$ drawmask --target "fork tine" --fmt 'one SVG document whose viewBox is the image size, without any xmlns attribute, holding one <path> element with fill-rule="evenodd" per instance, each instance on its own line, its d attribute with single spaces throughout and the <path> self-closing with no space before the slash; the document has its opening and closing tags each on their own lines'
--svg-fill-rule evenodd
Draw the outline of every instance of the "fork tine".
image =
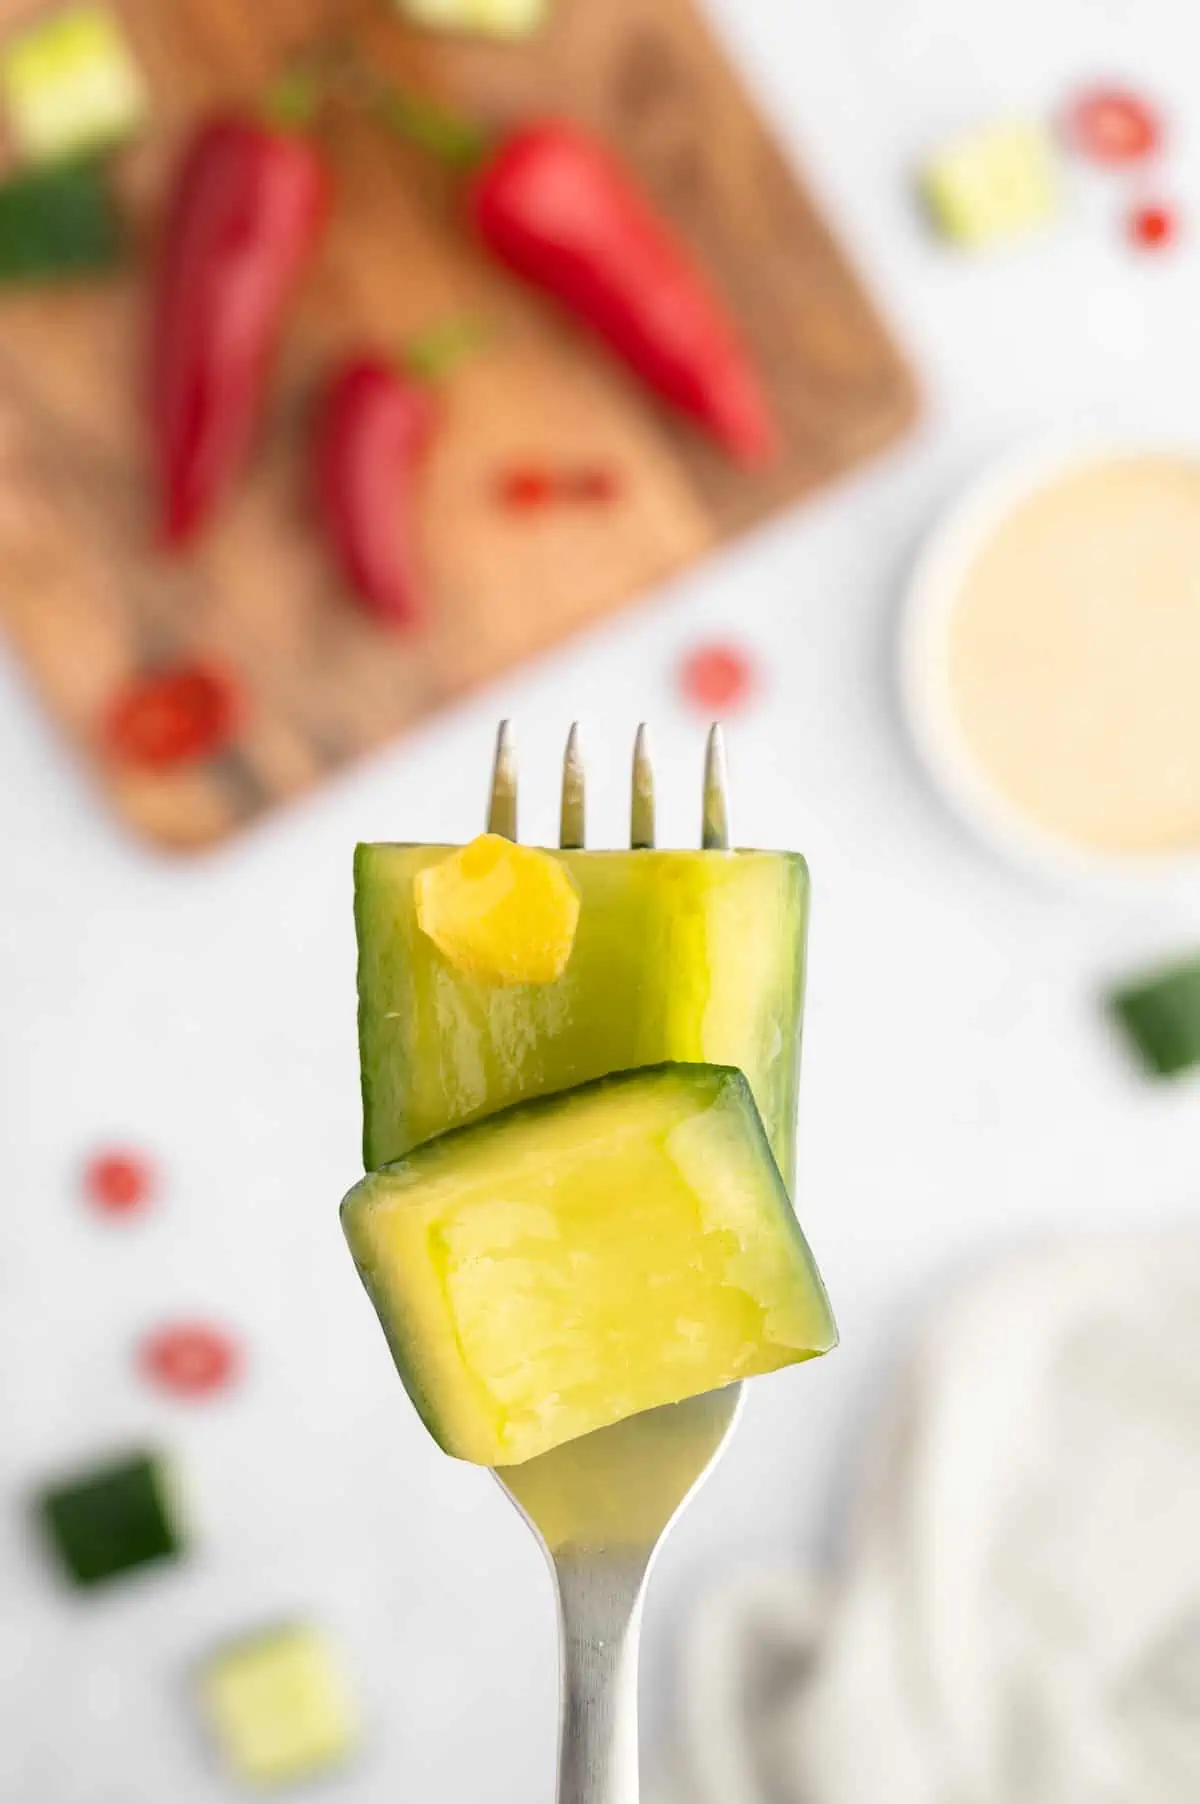
<svg viewBox="0 0 1200 1804">
<path fill-rule="evenodd" d="M 655 844 L 655 798 L 654 775 L 648 728 L 645 722 L 637 728 L 633 758 L 630 843 L 632 849 L 652 849 Z"/>
<path fill-rule="evenodd" d="M 586 796 L 585 773 L 580 744 L 578 722 L 571 725 L 564 756 L 560 821 L 560 846 L 565 849 L 584 849 L 586 836 Z"/>
<path fill-rule="evenodd" d="M 709 734 L 705 756 L 702 825 L 702 847 L 707 850 L 728 850 L 730 842 L 727 773 L 723 733 L 720 723 L 714 723 Z"/>
<path fill-rule="evenodd" d="M 517 840 L 517 772 L 511 724 L 508 720 L 502 720 L 498 730 L 490 794 L 487 830 L 513 841 Z"/>
</svg>

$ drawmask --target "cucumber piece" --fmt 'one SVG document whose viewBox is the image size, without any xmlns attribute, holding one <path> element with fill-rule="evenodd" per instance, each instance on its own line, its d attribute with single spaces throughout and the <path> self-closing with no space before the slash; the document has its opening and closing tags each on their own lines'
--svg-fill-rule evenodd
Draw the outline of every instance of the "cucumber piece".
<svg viewBox="0 0 1200 1804">
<path fill-rule="evenodd" d="M 0 53 L 0 94 L 6 114 L 10 136 L 20 160 L 31 162 L 46 161 L 108 149 L 134 135 L 144 122 L 147 109 L 146 89 L 137 62 L 116 17 L 102 5 L 82 5 L 37 21 L 21 32 Z"/>
<path fill-rule="evenodd" d="M 1013 120 L 989 125 L 942 149 L 924 166 L 922 185 L 930 214 L 942 234 L 961 248 L 975 250 L 1048 224 L 1061 208 L 1053 139 L 1045 127 L 1038 121 Z"/>
<path fill-rule="evenodd" d="M 423 1140 L 526 1099 L 571 1087 L 608 1073 L 672 1060 L 734 1065 L 746 1073 L 786 1182 L 793 1182 L 795 1113 L 809 888 L 806 864 L 798 855 L 766 852 L 554 852 L 580 896 L 580 914 L 571 957 L 560 979 L 550 984 L 499 989 L 456 970 L 418 926 L 413 883 L 419 873 L 447 858 L 451 847 L 369 844 L 358 847 L 355 864 L 360 1046 L 364 1111 L 364 1161 L 368 1171 L 402 1157 Z"/>
<path fill-rule="evenodd" d="M 139 1453 L 98 1466 L 43 1490 L 36 1499 L 38 1515 L 66 1575 L 79 1587 L 90 1587 L 148 1564 L 178 1557 L 184 1549 L 172 1486 L 164 1463 L 153 1453 Z"/>
<path fill-rule="evenodd" d="M 213 1736 L 231 1773 L 244 1783 L 260 1786 L 303 1780 L 349 1759 L 359 1736 L 358 1710 L 336 1649 L 320 1629 L 301 1623 L 261 1630 L 215 1650 L 205 1662 L 199 1677 L 200 1704 Z"/>
<path fill-rule="evenodd" d="M 1200 959 L 1194 959 L 1168 968 L 1147 979 L 1125 986 L 1111 994 L 1108 1001 L 1109 1010 L 1135 1048 L 1148 1072 L 1157 1077 L 1173 1077 L 1200 1063 Z"/>
<path fill-rule="evenodd" d="M 399 0 L 403 10 L 415 23 L 431 28 L 459 32 L 476 32 L 514 41 L 530 35 L 544 23 L 549 11 L 549 0 Z"/>
<path fill-rule="evenodd" d="M 402 1379 L 436 1441 L 456 1457 L 487 1465 L 514 1465 L 633 1414 L 820 1355 L 836 1344 L 836 1331 L 820 1277 L 792 1210 L 746 1078 L 737 1070 L 689 1063 L 624 1072 L 513 1108 L 436 1138 L 358 1184 L 342 1204 L 342 1222 L 360 1275 L 376 1309 Z"/>
<path fill-rule="evenodd" d="M 0 183 L 0 284 L 28 283 L 76 277 L 109 269 L 122 258 L 125 235 L 102 169 L 87 162 L 58 165 L 17 175 Z"/>
<path fill-rule="evenodd" d="M 551 983 L 561 976 L 570 958 L 579 916 L 579 895 L 559 862 L 543 852 L 489 832 L 442 861 L 419 872 L 414 885 L 418 925 L 448 961 L 462 973 L 492 985 Z"/>
</svg>

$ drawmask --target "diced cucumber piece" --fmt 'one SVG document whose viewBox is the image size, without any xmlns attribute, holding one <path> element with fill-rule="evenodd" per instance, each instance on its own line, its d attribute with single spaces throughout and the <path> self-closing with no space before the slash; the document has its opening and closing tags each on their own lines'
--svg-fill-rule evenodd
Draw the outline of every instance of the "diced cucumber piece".
<svg viewBox="0 0 1200 1804">
<path fill-rule="evenodd" d="M 358 1712 L 337 1651 L 319 1629 L 301 1624 L 264 1630 L 217 1649 L 204 1664 L 199 1681 L 201 1707 L 228 1767 L 239 1780 L 257 1786 L 305 1779 L 347 1759 L 358 1740 Z"/>
<path fill-rule="evenodd" d="M 454 31 L 477 32 L 516 40 L 531 34 L 543 24 L 549 12 L 549 0 L 399 0 L 402 11 L 415 22 L 424 26 Z"/>
<path fill-rule="evenodd" d="M 1173 1077 L 1200 1063 L 1200 958 L 1174 965 L 1150 977 L 1120 988 L 1109 997 L 1110 1011 L 1135 1048 L 1147 1070 L 1156 1077 Z"/>
<path fill-rule="evenodd" d="M 90 1587 L 154 1562 L 178 1557 L 184 1549 L 174 1489 L 163 1461 L 153 1453 L 140 1453 L 92 1468 L 42 1491 L 36 1501 L 42 1524 L 66 1574 L 77 1586 Z"/>
<path fill-rule="evenodd" d="M 147 101 L 145 86 L 136 60 L 114 15 L 105 6 L 85 5 L 57 13 L 26 28 L 0 51 L 0 98 L 6 111 L 9 133 L 20 161 L 41 162 L 105 149 L 133 135 L 144 121 Z"/>
<path fill-rule="evenodd" d="M 922 173 L 922 186 L 933 220 L 946 237 L 964 248 L 980 248 L 1045 224 L 1059 211 L 1059 192 L 1053 145 L 1048 131 L 1038 122 L 1018 120 L 989 125 L 949 145 L 929 160 Z"/>
<path fill-rule="evenodd" d="M 580 914 L 569 962 L 554 984 L 500 988 L 474 980 L 455 968 L 419 928 L 413 890 L 417 874 L 447 858 L 451 847 L 374 844 L 357 848 L 355 882 L 365 1165 L 373 1170 L 434 1135 L 522 1100 L 567 1088 L 607 1073 L 674 1060 L 737 1066 L 747 1074 L 783 1176 L 791 1185 L 808 898 L 808 870 L 799 855 L 757 852 L 553 852 L 580 896 Z"/>
<path fill-rule="evenodd" d="M 110 268 L 120 260 L 124 249 L 124 232 L 102 170 L 91 163 L 59 165 L 15 176 L 0 184 L 0 284 L 30 283 L 75 278 Z"/>
<path fill-rule="evenodd" d="M 447 1452 L 483 1465 L 514 1465 L 627 1416 L 819 1355 L 835 1345 L 836 1331 L 819 1274 L 796 1221 L 745 1076 L 733 1070 L 691 1063 L 625 1072 L 514 1108 L 431 1141 L 359 1183 L 342 1204 L 345 1233 L 406 1387 L 432 1433 Z"/>
<path fill-rule="evenodd" d="M 486 984 L 547 984 L 561 976 L 570 956 L 579 917 L 579 897 L 569 874 L 548 854 L 489 832 L 416 875 L 414 886 L 417 925 L 459 972 Z"/>
</svg>

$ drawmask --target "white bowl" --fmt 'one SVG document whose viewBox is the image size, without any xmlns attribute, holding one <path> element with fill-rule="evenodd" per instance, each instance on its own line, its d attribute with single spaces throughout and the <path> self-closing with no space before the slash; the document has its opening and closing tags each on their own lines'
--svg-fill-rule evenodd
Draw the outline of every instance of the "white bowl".
<svg viewBox="0 0 1200 1804">
<path fill-rule="evenodd" d="M 1043 827 L 1008 799 L 981 765 L 960 728 L 951 694 L 949 663 L 950 626 L 968 568 L 986 541 L 1015 506 L 1055 479 L 1077 469 L 1123 457 L 1153 455 L 1200 463 L 1200 450 L 1175 444 L 1125 438 L 1040 446 L 1005 458 L 974 482 L 930 534 L 912 571 L 903 605 L 899 654 L 902 705 L 917 752 L 931 779 L 962 820 L 1000 855 L 1036 874 L 1120 896 L 1200 885 L 1200 849 L 1195 853 L 1123 854 L 1092 849 Z"/>
</svg>

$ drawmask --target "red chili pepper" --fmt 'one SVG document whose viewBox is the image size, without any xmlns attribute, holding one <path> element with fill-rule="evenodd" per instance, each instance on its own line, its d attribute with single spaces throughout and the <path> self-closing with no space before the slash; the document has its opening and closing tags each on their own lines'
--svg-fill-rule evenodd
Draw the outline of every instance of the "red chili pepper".
<svg viewBox="0 0 1200 1804">
<path fill-rule="evenodd" d="M 604 340 L 651 389 L 698 423 L 743 464 L 763 462 L 777 450 L 777 432 L 764 392 L 728 313 L 691 254 L 606 146 L 577 125 L 552 120 L 531 123 L 513 133 L 491 154 L 475 178 L 469 207 L 477 230 L 491 252 L 531 285 L 553 297 Z"/>
<path fill-rule="evenodd" d="M 257 424 L 266 382 L 290 299 L 313 252 L 328 208 L 330 179 L 319 151 L 305 138 L 251 119 L 229 115 L 202 125 L 186 149 L 171 190 L 154 290 L 149 400 L 163 534 L 170 545 L 182 545 L 206 522 L 220 494 L 244 462 Z"/>
<path fill-rule="evenodd" d="M 414 497 L 416 475 L 436 429 L 439 407 L 431 383 L 410 375 L 381 358 L 364 355 L 346 364 L 334 375 L 319 413 L 315 443 L 317 500 L 335 556 L 365 611 L 395 629 L 414 626 L 423 614 Z"/>
</svg>

